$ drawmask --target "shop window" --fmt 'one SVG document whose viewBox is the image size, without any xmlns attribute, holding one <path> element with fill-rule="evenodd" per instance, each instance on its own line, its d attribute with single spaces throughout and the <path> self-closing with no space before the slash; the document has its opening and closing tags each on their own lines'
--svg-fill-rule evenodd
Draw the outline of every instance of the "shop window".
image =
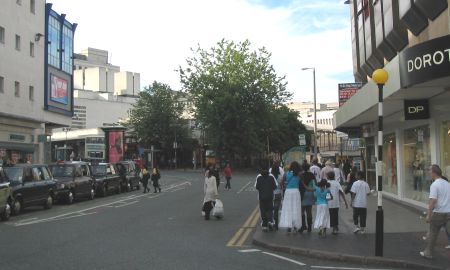
<svg viewBox="0 0 450 270">
<path fill-rule="evenodd" d="M 383 148 L 383 190 L 390 193 L 397 194 L 398 190 L 397 164 L 396 151 L 396 139 L 395 134 L 391 134 L 384 137 Z"/>
<path fill-rule="evenodd" d="M 446 121 L 441 124 L 440 140 L 440 146 L 441 166 L 444 176 L 448 178 L 450 177 L 450 121 Z"/>
<path fill-rule="evenodd" d="M 404 143 L 403 147 L 404 155 L 403 153 L 404 161 L 404 196 L 407 198 L 426 203 L 428 201 L 430 181 L 431 177 L 430 173 L 431 161 L 430 136 L 430 130 L 429 126 L 422 126 L 417 128 L 409 129 L 404 131 Z"/>
</svg>

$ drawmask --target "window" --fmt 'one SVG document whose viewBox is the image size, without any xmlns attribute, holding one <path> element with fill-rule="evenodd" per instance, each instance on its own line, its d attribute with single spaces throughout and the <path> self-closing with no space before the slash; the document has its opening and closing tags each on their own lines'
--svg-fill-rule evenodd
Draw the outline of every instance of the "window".
<svg viewBox="0 0 450 270">
<path fill-rule="evenodd" d="M 49 18 L 48 41 L 48 63 L 53 66 L 59 69 L 60 67 L 60 31 L 61 27 L 60 23 L 57 18 L 53 17 L 55 16 L 50 16 Z"/>
<path fill-rule="evenodd" d="M 4 91 L 4 77 L 0 76 L 0 93 L 3 93 Z"/>
<path fill-rule="evenodd" d="M 33 86 L 29 86 L 29 99 L 30 101 L 34 101 L 34 88 Z"/>
<path fill-rule="evenodd" d="M 389 134 L 384 137 L 383 146 L 383 190 L 394 194 L 398 194 L 398 189 L 397 166 L 397 146 L 395 134 Z"/>
<path fill-rule="evenodd" d="M 20 97 L 20 83 L 16 81 L 15 82 L 15 95 L 16 97 Z"/>
<path fill-rule="evenodd" d="M 72 60 L 73 52 L 73 32 L 71 28 L 70 29 L 67 25 L 63 25 L 63 33 L 62 37 L 63 41 L 62 62 L 62 70 L 70 74 L 72 73 L 73 67 L 73 58 Z"/>
<path fill-rule="evenodd" d="M 439 149 L 441 158 L 440 163 L 441 161 L 441 167 L 443 171 L 444 176 L 449 177 L 450 175 L 450 121 L 446 121 L 441 123 L 440 140 L 441 143 Z"/>
<path fill-rule="evenodd" d="M 15 38 L 15 49 L 19 51 L 20 51 L 21 43 L 21 37 L 18 35 L 16 35 Z"/>
<path fill-rule="evenodd" d="M 0 43 L 3 43 L 4 45 L 5 41 L 5 28 L 4 28 L 0 26 Z"/>
<path fill-rule="evenodd" d="M 30 12 L 34 14 L 35 14 L 35 0 L 30 0 Z"/>
<path fill-rule="evenodd" d="M 30 56 L 33 57 L 35 56 L 35 47 L 33 42 L 30 42 Z"/>
<path fill-rule="evenodd" d="M 18 5 L 22 5 L 22 0 L 16 0 L 16 2 Z"/>
</svg>

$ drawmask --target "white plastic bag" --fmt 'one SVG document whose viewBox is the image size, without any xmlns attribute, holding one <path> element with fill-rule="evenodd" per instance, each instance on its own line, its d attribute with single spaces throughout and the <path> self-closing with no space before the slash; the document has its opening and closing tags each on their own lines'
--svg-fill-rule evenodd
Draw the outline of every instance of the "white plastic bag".
<svg viewBox="0 0 450 270">
<path fill-rule="evenodd" d="M 215 205 L 212 211 L 212 215 L 218 219 L 223 218 L 224 214 L 224 209 L 222 201 L 218 199 L 215 200 Z"/>
</svg>

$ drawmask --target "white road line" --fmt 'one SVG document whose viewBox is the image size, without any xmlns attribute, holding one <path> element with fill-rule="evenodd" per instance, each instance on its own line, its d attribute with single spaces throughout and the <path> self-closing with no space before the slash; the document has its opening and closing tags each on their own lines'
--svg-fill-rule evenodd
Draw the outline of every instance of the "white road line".
<svg viewBox="0 0 450 270">
<path fill-rule="evenodd" d="M 37 220 L 24 223 L 15 224 L 14 226 L 17 227 L 29 225 L 41 223 L 53 221 L 65 220 L 74 218 L 79 217 L 90 215 L 97 213 L 98 212 L 92 212 L 88 213 L 80 213 L 76 215 L 69 216 L 57 218 L 42 220 Z"/>
<path fill-rule="evenodd" d="M 250 181 L 240 189 L 237 193 L 238 194 L 240 194 L 244 189 L 245 191 L 245 187 L 246 189 L 251 183 L 251 181 Z"/>
<path fill-rule="evenodd" d="M 303 263 L 286 257 L 278 255 L 273 253 L 267 252 L 261 252 L 264 254 L 272 256 L 277 258 L 283 260 L 296 264 L 301 266 L 305 266 L 306 264 Z"/>
<path fill-rule="evenodd" d="M 245 250 L 238 250 L 238 252 L 243 253 L 249 253 L 256 252 L 260 252 L 260 250 L 258 249 L 247 249 Z"/>
<path fill-rule="evenodd" d="M 118 208 L 134 204 L 138 202 L 139 201 L 133 201 L 126 203 L 125 203 L 114 207 L 117 208 Z"/>
<path fill-rule="evenodd" d="M 329 269 L 346 270 L 388 270 L 386 269 L 376 269 L 362 268 L 358 268 L 344 267 L 328 266 L 311 266 L 311 268 L 320 269 Z"/>
</svg>

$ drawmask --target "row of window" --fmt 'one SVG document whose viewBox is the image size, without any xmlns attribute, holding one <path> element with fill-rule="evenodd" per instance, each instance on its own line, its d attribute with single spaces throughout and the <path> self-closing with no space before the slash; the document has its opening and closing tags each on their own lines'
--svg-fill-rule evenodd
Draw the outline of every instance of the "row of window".
<svg viewBox="0 0 450 270">
<path fill-rule="evenodd" d="M 66 23 L 61 23 L 59 18 L 55 17 L 54 15 L 50 15 L 49 19 L 48 28 L 48 63 L 54 67 L 62 70 L 72 75 L 73 65 L 73 32 L 70 26 Z"/>
<path fill-rule="evenodd" d="M 317 122 L 318 124 L 325 125 L 332 125 L 332 119 L 318 119 Z M 307 120 L 306 122 L 310 124 L 314 124 L 314 120 Z"/>
<path fill-rule="evenodd" d="M 21 86 L 20 82 L 16 81 L 14 83 L 14 93 L 15 97 L 20 97 L 21 95 Z M 28 89 L 28 96 L 29 100 L 34 101 L 34 86 L 29 86 Z M 0 94 L 5 92 L 5 78 L 1 76 L 0 77 Z"/>
<path fill-rule="evenodd" d="M 29 5 L 30 9 L 30 12 L 33 14 L 35 14 L 36 6 L 36 1 L 34 0 L 29 0 L 30 6 Z M 22 4 L 22 0 L 16 0 L 16 3 L 21 6 Z"/>
<path fill-rule="evenodd" d="M 21 43 L 22 43 L 20 34 L 19 36 L 17 33 L 15 36 L 15 48 L 17 51 L 21 51 Z M 4 27 L 0 26 L 0 43 L 5 44 L 6 40 L 6 31 Z M 29 53 L 31 57 L 34 57 L 35 55 L 35 44 L 32 42 L 30 42 L 29 45 Z"/>
</svg>

